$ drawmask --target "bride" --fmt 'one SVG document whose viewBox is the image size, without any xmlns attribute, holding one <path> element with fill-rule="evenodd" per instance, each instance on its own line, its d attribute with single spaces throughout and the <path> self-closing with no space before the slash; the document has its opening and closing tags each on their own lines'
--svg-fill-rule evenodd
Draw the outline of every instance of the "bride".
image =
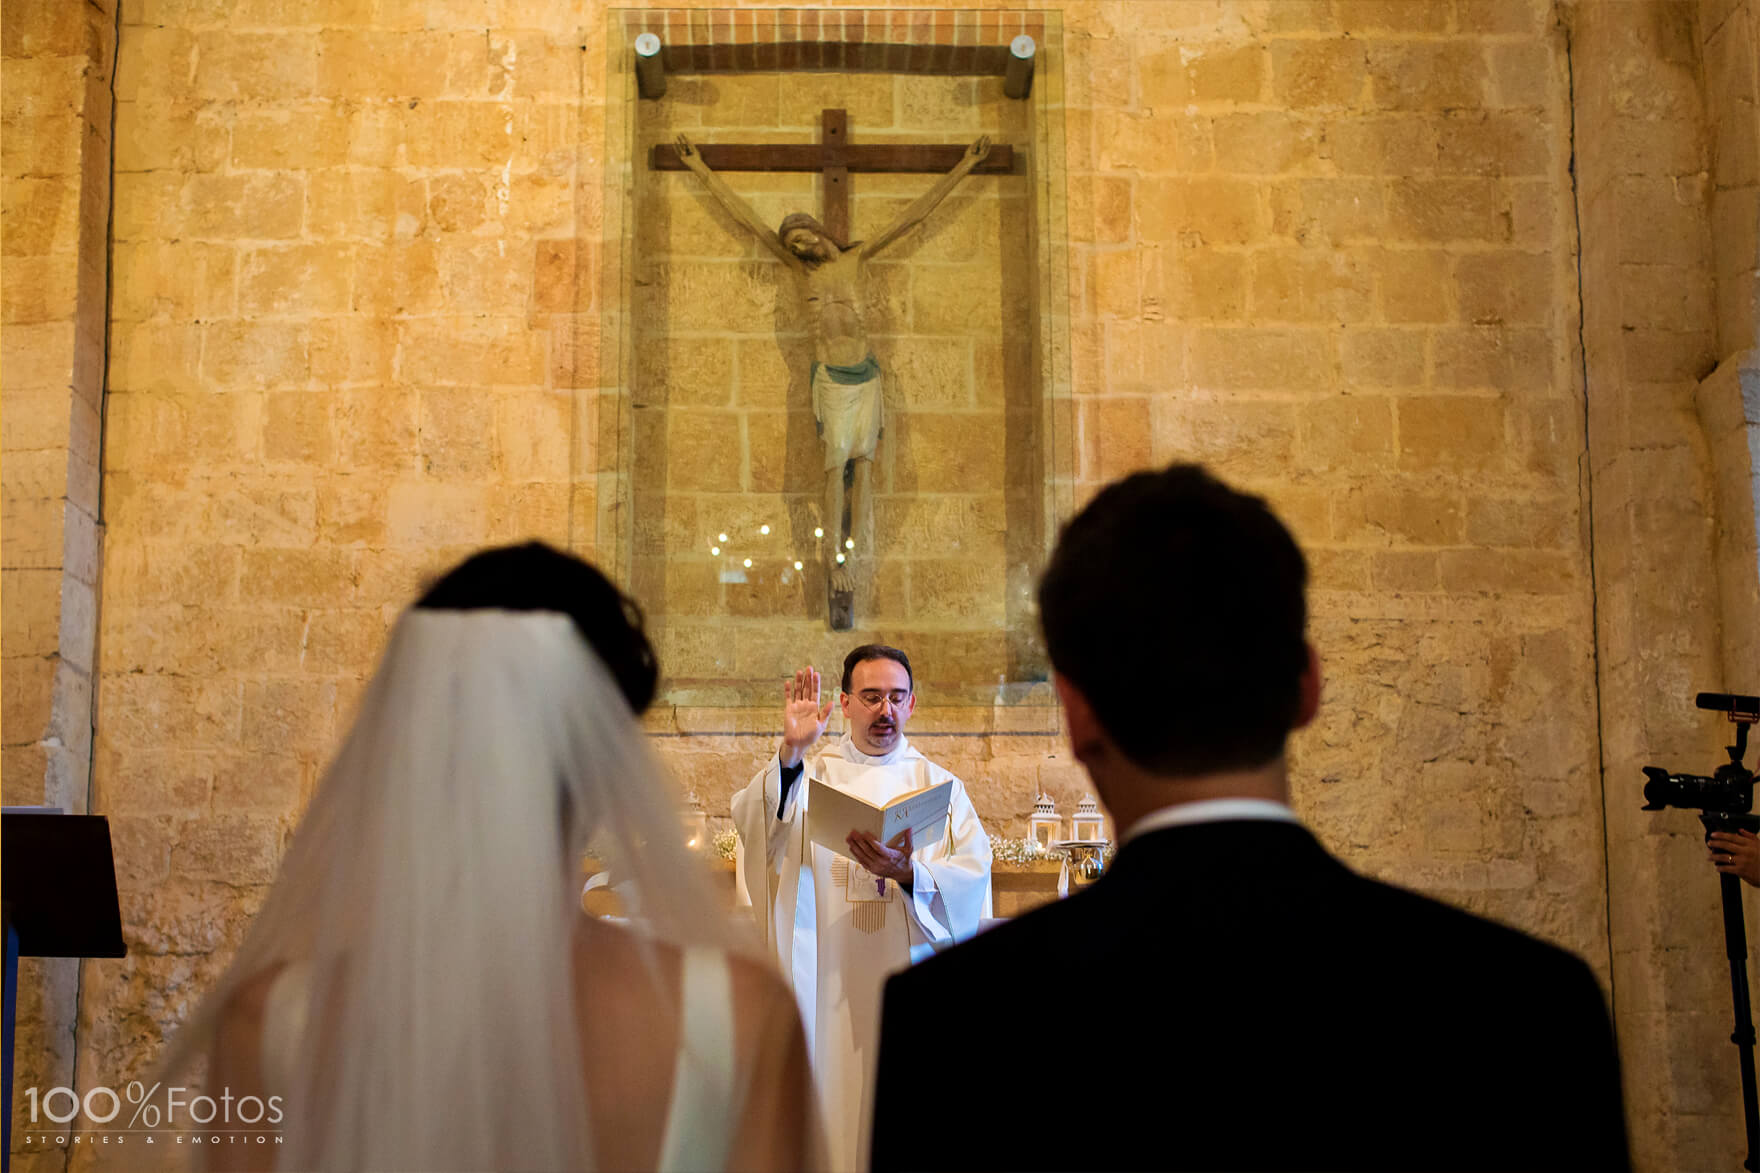
<svg viewBox="0 0 1760 1173">
<path fill-rule="evenodd" d="M 671 789 L 635 718 L 652 701 L 658 669 L 634 605 L 589 564 L 539 544 L 482 552 L 455 568 L 399 619 L 355 722 L 297 831 L 277 880 L 235 960 L 166 1054 L 167 1075 L 207 1055 L 209 1094 L 283 1096 L 283 1144 L 215 1149 L 217 1168 L 267 1164 L 300 1169 L 800 1169 L 820 1162 L 805 1042 L 790 993 L 719 910 L 704 873 L 684 846 Z M 588 919 L 578 908 L 579 862 L 591 844 L 638 898 L 628 927 Z"/>
</svg>

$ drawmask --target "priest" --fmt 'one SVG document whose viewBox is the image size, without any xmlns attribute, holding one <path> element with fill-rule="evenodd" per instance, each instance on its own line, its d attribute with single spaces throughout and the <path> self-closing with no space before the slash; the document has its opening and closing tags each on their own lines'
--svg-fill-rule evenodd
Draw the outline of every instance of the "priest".
<svg viewBox="0 0 1760 1173">
<path fill-rule="evenodd" d="M 990 844 L 960 780 L 916 751 L 903 734 L 917 701 L 909 661 L 903 650 L 877 644 L 858 647 L 844 659 L 840 699 L 847 734 L 815 750 L 827 727 L 832 701 L 822 699 L 819 671 L 803 668 L 784 684 L 783 734 L 779 751 L 731 802 L 740 842 L 740 872 L 762 932 L 794 988 L 810 1044 L 834 1169 L 857 1170 L 867 1167 L 871 1089 L 882 987 L 888 975 L 972 935 L 989 912 Z M 901 794 L 952 780 L 946 827 L 938 840 L 918 848 L 907 829 L 889 844 L 852 828 L 838 853 L 810 841 L 807 822 L 809 778 L 850 793 L 878 806 Z"/>
</svg>

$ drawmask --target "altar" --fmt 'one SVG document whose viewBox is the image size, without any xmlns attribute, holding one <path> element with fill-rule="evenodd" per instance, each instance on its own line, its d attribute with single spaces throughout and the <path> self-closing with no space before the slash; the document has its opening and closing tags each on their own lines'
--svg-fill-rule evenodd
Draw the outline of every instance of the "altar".
<svg viewBox="0 0 1760 1173">
<path fill-rule="evenodd" d="M 1072 875 L 1069 858 L 1041 856 L 993 860 L 991 873 L 993 918 L 1000 920 L 1020 916 L 1063 898 L 1091 882 L 1095 876 L 1083 874 L 1079 866 Z M 614 889 L 614 878 L 607 874 L 602 860 L 589 856 L 582 861 L 583 888 L 581 909 L 593 917 L 625 917 L 628 912 L 626 904 Z M 741 894 L 734 858 L 710 852 L 702 859 L 722 908 L 731 915 L 743 915 L 749 906 Z"/>
</svg>

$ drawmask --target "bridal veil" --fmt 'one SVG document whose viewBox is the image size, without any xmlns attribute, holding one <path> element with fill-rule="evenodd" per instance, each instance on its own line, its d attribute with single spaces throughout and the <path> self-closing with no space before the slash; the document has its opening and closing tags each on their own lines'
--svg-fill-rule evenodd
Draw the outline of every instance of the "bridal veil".
<svg viewBox="0 0 1760 1173">
<path fill-rule="evenodd" d="M 720 910 L 697 858 L 684 845 L 673 790 L 612 674 L 566 615 L 544 611 L 414 609 L 403 614 L 341 750 L 315 794 L 266 902 L 233 963 L 165 1057 L 165 1071 L 185 1066 L 212 1042 L 222 1010 L 243 982 L 290 964 L 310 965 L 304 1030 L 293 1049 L 281 1167 L 336 1169 L 592 1169 L 595 1163 L 571 965 L 571 944 L 579 916 L 580 859 L 591 848 L 636 898 L 634 928 L 664 942 L 752 953 Z"/>
</svg>

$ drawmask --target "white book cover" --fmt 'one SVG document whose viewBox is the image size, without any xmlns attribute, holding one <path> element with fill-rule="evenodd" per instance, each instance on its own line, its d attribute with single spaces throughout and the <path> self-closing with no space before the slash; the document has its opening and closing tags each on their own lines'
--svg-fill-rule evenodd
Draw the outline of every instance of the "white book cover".
<svg viewBox="0 0 1760 1173">
<path fill-rule="evenodd" d="M 945 832 L 952 790 L 952 780 L 901 794 L 880 806 L 817 779 L 811 779 L 808 797 L 809 839 L 837 854 L 848 857 L 847 836 L 854 830 L 865 831 L 887 845 L 907 827 L 911 830 L 913 850 L 919 850 L 940 840 Z"/>
</svg>

